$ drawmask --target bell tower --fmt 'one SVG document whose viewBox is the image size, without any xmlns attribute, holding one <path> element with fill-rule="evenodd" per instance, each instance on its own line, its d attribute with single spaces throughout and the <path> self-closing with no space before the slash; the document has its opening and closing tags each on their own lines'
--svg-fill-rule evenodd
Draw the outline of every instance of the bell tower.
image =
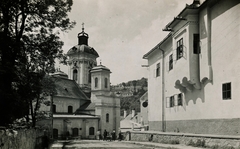
<svg viewBox="0 0 240 149">
<path fill-rule="evenodd" d="M 93 67 L 97 65 L 97 61 L 96 60 L 99 56 L 98 54 L 92 46 L 91 48 L 88 44 L 88 38 L 89 38 L 88 34 L 84 32 L 84 22 L 82 25 L 82 32 L 79 33 L 77 37 L 78 37 L 78 43 L 77 45 L 72 47 L 67 53 L 68 59 L 68 67 L 69 79 L 75 80 L 76 82 L 83 91 L 87 93 L 90 93 L 91 89 L 91 74 L 90 72 Z"/>
<path fill-rule="evenodd" d="M 91 73 L 91 90 L 94 94 L 98 94 L 106 92 L 110 92 L 110 73 L 111 73 L 110 69 L 102 65 L 100 61 L 100 65 L 96 66 L 97 67 L 92 68 Z"/>
</svg>

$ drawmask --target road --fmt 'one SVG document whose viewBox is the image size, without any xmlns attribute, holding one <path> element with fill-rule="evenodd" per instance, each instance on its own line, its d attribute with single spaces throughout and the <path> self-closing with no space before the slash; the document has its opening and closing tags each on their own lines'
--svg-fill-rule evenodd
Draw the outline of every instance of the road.
<svg viewBox="0 0 240 149">
<path fill-rule="evenodd" d="M 55 143 L 51 145 L 51 149 L 137 149 L 154 149 L 152 148 L 159 149 L 164 149 L 164 147 L 155 147 L 147 145 L 140 144 L 128 142 L 126 141 L 111 141 L 87 140 L 75 140 L 73 141 L 61 141 L 55 142 Z"/>
</svg>

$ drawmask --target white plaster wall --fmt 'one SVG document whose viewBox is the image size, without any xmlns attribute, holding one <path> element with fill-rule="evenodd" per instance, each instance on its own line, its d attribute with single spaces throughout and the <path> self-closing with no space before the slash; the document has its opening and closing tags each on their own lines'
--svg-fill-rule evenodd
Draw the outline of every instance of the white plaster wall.
<svg viewBox="0 0 240 149">
<path fill-rule="evenodd" d="M 148 60 L 149 67 L 148 84 L 148 99 L 149 107 L 148 120 L 151 121 L 161 121 L 161 116 L 162 110 L 161 112 L 162 102 L 162 88 L 161 90 L 162 85 L 161 80 L 162 72 L 161 70 L 160 75 L 159 77 L 155 77 L 156 71 L 156 67 L 157 63 L 161 63 L 161 66 L 160 71 L 162 67 L 162 60 L 161 62 L 162 53 L 160 50 L 155 51 L 152 55 Z"/>
<path fill-rule="evenodd" d="M 211 16 L 212 20 L 211 51 L 212 51 L 211 56 L 213 71 L 213 84 L 209 83 L 204 87 L 200 90 L 195 90 L 192 92 L 187 92 L 184 96 L 184 101 L 183 106 L 176 106 L 172 108 L 166 108 L 166 120 L 181 120 L 204 119 L 213 119 L 236 118 L 240 117 L 239 109 L 240 105 L 240 101 L 237 93 L 239 92 L 240 88 L 240 78 L 239 80 L 240 72 L 240 55 L 239 48 L 240 46 L 239 41 L 240 12 L 240 8 L 239 4 L 233 7 L 229 7 L 231 2 L 227 1 L 221 1 L 211 8 L 212 13 Z M 167 96 L 177 93 L 181 93 L 179 91 L 173 88 L 173 83 L 176 78 L 181 78 L 183 74 L 187 73 L 186 67 L 182 62 L 182 65 L 173 65 L 175 66 L 172 72 L 170 71 L 166 78 L 166 82 Z M 205 29 L 201 26 L 200 31 L 202 41 L 201 66 L 201 77 L 209 75 L 207 60 L 207 48 L 205 36 Z M 222 100 L 222 83 L 232 82 L 232 100 Z M 204 9 L 200 17 L 200 21 L 206 21 L 206 10 Z M 208 22 L 200 22 L 201 25 L 206 24 Z M 207 70 L 207 73 L 203 72 Z"/>
<path fill-rule="evenodd" d="M 80 102 L 78 99 L 65 98 L 59 97 L 54 96 L 53 99 L 53 104 L 57 105 L 56 106 L 56 112 L 66 112 L 67 114 L 68 110 L 68 106 L 72 106 L 73 108 L 73 112 L 74 112 L 79 108 Z"/>
<path fill-rule="evenodd" d="M 213 82 L 202 86 L 201 90 L 194 89 L 192 92 L 188 91 L 183 95 L 183 106 L 176 106 L 172 108 L 165 108 L 166 120 L 183 120 L 206 119 L 240 118 L 240 111 L 239 113 L 240 101 L 238 95 L 240 88 L 240 54 L 239 50 L 240 44 L 240 39 L 239 35 L 240 31 L 240 3 L 236 0 L 231 1 L 220 1 L 210 9 L 211 13 L 211 60 L 213 71 Z M 190 72 L 189 66 L 193 66 L 189 62 L 190 54 L 188 50 L 192 50 L 191 46 L 192 44 L 192 35 L 196 30 L 196 26 L 186 25 L 174 34 L 172 41 L 172 52 L 166 52 L 165 59 L 165 65 L 168 70 L 168 59 L 170 54 L 175 52 L 176 46 L 176 41 L 183 37 L 184 45 L 187 45 L 184 57 L 178 60 L 173 63 L 173 70 L 169 71 L 165 71 L 165 98 L 181 92 L 179 90 L 174 88 L 175 82 L 178 78 L 181 82 L 183 77 L 189 78 Z M 162 65 L 161 51 L 152 54 L 149 58 L 148 65 L 149 63 L 149 78 L 148 82 L 149 102 L 149 121 L 161 121 L 162 112 L 161 111 L 161 98 L 162 94 L 161 89 L 161 84 L 162 71 L 160 77 L 155 78 L 154 75 L 157 63 L 160 62 Z M 201 42 L 200 67 L 200 80 L 207 76 L 209 79 L 209 61 L 207 31 L 208 24 L 207 9 L 203 8 L 200 13 L 199 22 L 199 29 Z M 232 88 L 232 100 L 222 100 L 222 84 L 231 82 Z M 177 54 L 173 54 L 174 58 Z"/>
</svg>

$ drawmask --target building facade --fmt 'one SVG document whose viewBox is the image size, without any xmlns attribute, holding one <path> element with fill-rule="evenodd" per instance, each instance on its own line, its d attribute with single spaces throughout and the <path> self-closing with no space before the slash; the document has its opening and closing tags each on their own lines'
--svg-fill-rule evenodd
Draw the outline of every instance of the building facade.
<svg viewBox="0 0 240 149">
<path fill-rule="evenodd" d="M 78 34 L 78 45 L 74 46 L 67 52 L 68 58 L 69 76 L 60 71 L 56 72 L 51 76 L 54 80 L 57 93 L 52 96 L 52 108 L 51 110 L 53 114 L 51 125 L 52 125 L 53 137 L 56 139 L 79 138 L 94 139 L 98 138 L 100 133 L 101 135 L 104 130 L 111 132 L 115 130 L 117 135 L 120 125 L 120 100 L 115 94 L 110 91 L 110 76 L 111 70 L 101 64 L 97 66 L 96 58 L 100 56 L 92 47 L 88 46 L 88 34 L 84 32 L 84 27 L 81 33 Z"/>
<path fill-rule="evenodd" d="M 170 32 L 167 36 L 151 50 L 142 57 L 148 60 L 149 69 L 148 90 L 148 98 L 149 112 L 148 117 L 150 130 L 156 130 L 172 132 L 179 132 L 209 134 L 224 134 L 239 135 L 240 129 L 240 111 L 239 113 L 240 101 L 238 95 L 240 88 L 240 63 L 239 65 L 240 55 L 239 49 L 240 43 L 240 0 L 234 0 L 229 1 L 219 0 L 208 0 L 202 1 L 194 0 L 192 4 L 185 7 L 163 30 Z"/>
</svg>

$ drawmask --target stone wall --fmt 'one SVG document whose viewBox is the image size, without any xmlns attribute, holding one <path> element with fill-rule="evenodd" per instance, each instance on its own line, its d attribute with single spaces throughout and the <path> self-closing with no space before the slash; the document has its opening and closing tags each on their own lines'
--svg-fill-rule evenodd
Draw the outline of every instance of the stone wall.
<svg viewBox="0 0 240 149">
<path fill-rule="evenodd" d="M 214 135 L 194 134 L 174 133 L 155 132 L 153 131 L 136 132 L 132 131 L 126 133 L 125 140 L 147 142 L 154 142 L 168 144 L 183 144 L 191 146 L 206 147 L 220 146 L 221 147 L 231 147 L 240 148 L 240 136 L 236 136 L 218 135 Z"/>
<path fill-rule="evenodd" d="M 170 121 L 166 121 L 166 132 L 177 132 L 184 133 L 203 134 L 207 134 L 226 135 L 240 135 L 240 128 L 239 126 L 240 122 L 240 118 L 234 118 L 232 119 L 211 119 L 191 120 L 182 120 Z M 162 122 L 160 121 L 156 122 L 156 121 L 152 122 L 149 122 L 149 130 L 154 131 L 161 131 L 162 129 Z"/>
<path fill-rule="evenodd" d="M 42 147 L 42 141 L 43 131 L 38 130 L 34 129 L 30 129 L 12 130 L 14 131 L 10 130 L 6 129 L 8 130 L 0 130 L 0 145 L 1 149 L 41 149 Z"/>
</svg>

